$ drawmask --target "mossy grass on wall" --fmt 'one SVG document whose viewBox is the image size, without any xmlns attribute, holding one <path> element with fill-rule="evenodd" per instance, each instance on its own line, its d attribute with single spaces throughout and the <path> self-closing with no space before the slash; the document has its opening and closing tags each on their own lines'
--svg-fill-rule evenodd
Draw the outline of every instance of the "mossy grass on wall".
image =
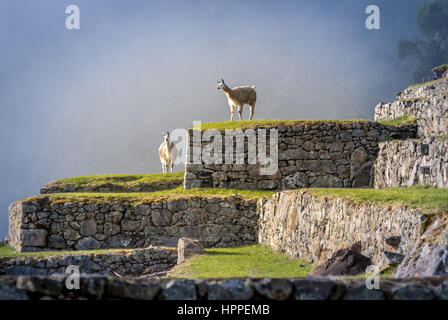
<svg viewBox="0 0 448 320">
<path fill-rule="evenodd" d="M 270 198 L 278 191 L 258 190 L 226 189 L 220 188 L 207 188 L 185 189 L 182 186 L 174 189 L 145 193 L 59 193 L 40 195 L 30 197 L 22 199 L 22 201 L 31 201 L 44 198 L 54 202 L 60 202 L 81 201 L 90 203 L 93 202 L 118 202 L 135 204 L 147 202 L 153 202 L 164 201 L 175 198 L 208 197 L 237 197 L 250 199 L 257 198 Z M 356 201 L 371 202 L 376 202 L 386 204 L 399 204 L 421 209 L 428 212 L 448 212 L 448 189 L 441 189 L 425 186 L 413 186 L 415 187 L 383 189 L 361 188 L 310 188 L 306 190 L 313 194 L 333 196 L 349 199 Z"/>
<path fill-rule="evenodd" d="M 448 70 L 448 63 L 444 63 L 446 64 L 443 64 L 432 69 L 439 71 L 443 71 L 442 72 L 446 70 Z"/>
<path fill-rule="evenodd" d="M 228 189 L 211 188 L 189 189 L 184 189 L 182 186 L 174 189 L 145 193 L 59 193 L 40 195 L 29 197 L 21 200 L 26 201 L 32 201 L 38 199 L 46 198 L 51 201 L 58 202 L 81 201 L 88 202 L 122 202 L 134 204 L 149 202 L 165 201 L 170 199 L 182 197 L 184 198 L 195 197 L 227 197 L 234 196 L 244 198 L 251 198 L 270 197 L 275 193 L 274 191 L 252 190 Z"/>
<path fill-rule="evenodd" d="M 335 123 L 346 124 L 360 122 L 367 122 L 370 120 L 355 120 L 333 119 L 305 119 L 303 120 L 245 120 L 213 122 L 203 123 L 201 125 L 201 130 L 215 129 L 219 130 L 230 129 L 237 129 L 260 128 L 264 128 L 275 127 L 280 125 L 289 126 L 293 126 L 316 125 L 322 123 Z"/>
<path fill-rule="evenodd" d="M 183 180 L 184 172 L 179 172 L 175 173 L 169 173 L 165 174 L 161 173 L 143 174 L 100 174 L 79 176 L 59 179 L 51 183 L 53 185 L 65 185 L 84 186 L 88 186 L 101 185 L 109 183 L 119 185 L 126 187 L 133 186 L 143 183 L 151 183 L 159 181 L 172 181 Z"/>
<path fill-rule="evenodd" d="M 206 254 L 194 257 L 173 269 L 168 273 L 168 277 L 185 278 L 221 278 L 244 277 L 270 277 L 274 278 L 301 277 L 306 276 L 313 268 L 314 266 L 298 258 L 292 258 L 286 255 L 273 252 L 271 248 L 260 245 L 253 245 L 244 247 L 230 248 L 220 248 L 206 249 Z"/>
<path fill-rule="evenodd" d="M 424 101 L 428 99 L 427 97 L 412 97 L 410 98 L 400 99 L 400 101 L 405 102 L 413 102 Z"/>
<path fill-rule="evenodd" d="M 12 247 L 8 245 L 0 245 L 0 257 L 16 257 L 14 256 L 23 257 L 31 257 L 40 258 L 54 256 L 60 256 L 66 254 L 95 254 L 116 253 L 130 253 L 133 249 L 105 249 L 87 250 L 65 251 L 48 251 L 26 252 L 22 253 L 18 252 Z"/>
<path fill-rule="evenodd" d="M 329 196 L 334 196 L 361 202 L 374 202 L 384 204 L 395 204 L 408 206 L 412 208 L 417 208 L 426 213 L 448 213 L 448 189 L 438 188 L 423 186 L 413 186 L 415 187 L 382 189 L 366 189 L 344 188 L 337 188 L 307 189 L 311 194 Z"/>
<path fill-rule="evenodd" d="M 408 114 L 403 116 L 402 116 L 389 120 L 382 120 L 377 122 L 381 124 L 384 125 L 394 126 L 407 125 L 415 124 L 417 120 L 417 117 Z"/>
<path fill-rule="evenodd" d="M 448 79 L 448 77 L 443 77 L 438 79 L 425 82 L 416 84 L 414 84 L 408 87 L 407 90 L 412 89 L 416 89 L 423 86 L 430 84 L 433 84 L 442 81 L 447 81 Z"/>
</svg>

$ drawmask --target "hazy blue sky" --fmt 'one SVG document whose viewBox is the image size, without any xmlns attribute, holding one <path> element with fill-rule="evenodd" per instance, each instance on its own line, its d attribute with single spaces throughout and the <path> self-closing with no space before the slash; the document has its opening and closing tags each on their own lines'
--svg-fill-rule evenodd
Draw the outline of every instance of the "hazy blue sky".
<svg viewBox="0 0 448 320">
<path fill-rule="evenodd" d="M 38 193 L 40 186 L 60 177 L 97 173 L 124 173 L 159 172 L 161 168 L 156 150 L 161 141 L 160 130 L 189 127 L 193 120 L 212 121 L 227 120 L 230 112 L 224 95 L 216 90 L 216 80 L 222 77 L 231 85 L 257 85 L 258 99 L 254 119 L 279 118 L 372 118 L 374 106 L 380 101 L 389 100 L 409 82 L 406 67 L 396 59 L 396 43 L 401 38 L 418 37 L 415 21 L 416 8 L 421 1 L 314 0 L 310 1 L 227 1 L 69 0 L 2 0 L 0 4 L 0 174 L 0 236 L 7 236 L 7 205 L 20 198 Z M 81 30 L 69 31 L 65 28 L 65 7 L 71 4 L 79 5 L 81 13 Z M 374 31 L 365 29 L 365 8 L 371 3 L 381 8 L 381 30 Z"/>
</svg>

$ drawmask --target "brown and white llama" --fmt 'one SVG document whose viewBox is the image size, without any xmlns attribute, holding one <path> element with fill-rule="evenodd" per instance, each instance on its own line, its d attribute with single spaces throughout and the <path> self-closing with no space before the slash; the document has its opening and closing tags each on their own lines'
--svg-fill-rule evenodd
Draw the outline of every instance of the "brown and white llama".
<svg viewBox="0 0 448 320">
<path fill-rule="evenodd" d="M 235 109 L 238 108 L 239 119 L 242 120 L 243 107 L 245 104 L 249 105 L 250 111 L 250 116 L 249 120 L 252 120 L 254 113 L 255 104 L 257 99 L 257 95 L 255 90 L 256 86 L 246 86 L 236 87 L 232 89 L 226 85 L 222 78 L 218 83 L 217 89 L 222 91 L 226 94 L 231 111 L 231 116 L 230 121 L 233 121 Z"/>
<path fill-rule="evenodd" d="M 163 132 L 162 130 L 162 134 L 164 137 L 164 141 L 160 146 L 158 151 L 159 153 L 160 160 L 162 164 L 162 169 L 164 174 L 168 172 L 168 168 L 170 168 L 170 172 L 173 173 L 173 171 L 174 163 L 177 157 L 177 150 L 173 142 L 171 142 L 169 132 Z"/>
</svg>

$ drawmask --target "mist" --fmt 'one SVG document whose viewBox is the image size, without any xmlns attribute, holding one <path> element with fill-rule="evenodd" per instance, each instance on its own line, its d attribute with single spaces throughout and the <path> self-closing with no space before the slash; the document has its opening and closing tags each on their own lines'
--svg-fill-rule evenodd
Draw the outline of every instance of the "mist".
<svg viewBox="0 0 448 320">
<path fill-rule="evenodd" d="M 289 119 L 372 118 L 375 105 L 380 101 L 391 100 L 398 91 L 409 84 L 409 70 L 397 59 L 396 48 L 398 39 L 419 37 L 415 21 L 416 8 L 422 1 L 406 1 L 405 7 L 397 1 L 375 1 L 381 10 L 381 30 L 366 30 L 364 23 L 367 16 L 364 12 L 370 1 L 153 1 L 59 0 L 33 1 L 7 0 L 0 3 L 0 149 L 0 236 L 6 236 L 8 228 L 8 205 L 21 198 L 37 194 L 41 186 L 58 178 L 88 174 L 113 173 L 141 173 L 162 172 L 157 150 L 162 138 L 160 131 L 187 128 L 197 119 L 203 122 L 229 120 L 230 114 L 225 95 L 216 89 L 216 80 L 224 78 L 230 86 L 256 85 L 258 97 L 254 119 Z M 81 15 L 81 29 L 69 31 L 65 28 L 65 7 L 71 4 L 79 5 Z M 245 108 L 244 119 L 249 116 Z"/>
</svg>

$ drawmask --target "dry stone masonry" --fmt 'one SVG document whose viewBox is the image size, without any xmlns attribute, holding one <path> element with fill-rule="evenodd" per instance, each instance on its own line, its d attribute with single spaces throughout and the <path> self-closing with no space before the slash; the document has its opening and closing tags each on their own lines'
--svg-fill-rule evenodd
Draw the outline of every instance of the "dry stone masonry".
<svg viewBox="0 0 448 320">
<path fill-rule="evenodd" d="M 372 203 L 358 203 L 337 197 L 314 195 L 305 190 L 300 191 L 286 191 L 276 194 L 271 200 L 259 200 L 259 230 L 258 241 L 262 244 L 272 247 L 275 251 L 288 254 L 293 257 L 300 257 L 306 260 L 317 264 L 321 264 L 331 257 L 336 251 L 350 247 L 357 242 L 361 242 L 361 253 L 370 258 L 375 265 L 384 266 L 387 262 L 384 251 L 390 249 L 385 240 L 391 236 L 401 236 L 400 249 L 396 252 L 404 255 L 409 253 L 420 236 L 424 216 L 419 210 L 398 206 L 389 206 Z"/>
<path fill-rule="evenodd" d="M 244 199 L 236 197 L 195 197 L 179 198 L 162 201 L 137 204 L 98 202 L 87 203 L 82 201 L 54 201 L 48 196 L 41 196 L 32 201 L 19 201 L 11 205 L 9 209 L 10 244 L 20 252 L 46 250 L 81 250 L 105 248 L 142 248 L 151 245 L 165 245 L 176 246 L 179 237 L 189 237 L 200 239 L 207 247 L 220 247 L 242 245 L 256 241 L 257 227 L 256 199 Z"/>
<path fill-rule="evenodd" d="M 306 190 L 294 191 L 284 191 L 276 194 L 270 199 L 248 200 L 234 197 L 216 198 L 184 198 L 135 205 L 123 204 L 63 202 L 51 202 L 48 197 L 40 197 L 35 201 L 18 201 L 10 207 L 10 230 L 11 244 L 19 251 L 56 250 L 73 250 L 107 248 L 141 248 L 158 244 L 170 244 L 174 247 L 180 237 L 194 238 L 193 246 L 184 243 L 182 257 L 201 252 L 201 246 L 235 246 L 259 242 L 280 252 L 318 264 L 325 262 L 338 250 L 351 247 L 356 242 L 360 243 L 360 253 L 372 260 L 373 265 L 381 267 L 394 263 L 408 267 L 399 274 L 412 275 L 423 273 L 428 276 L 448 272 L 448 226 L 446 214 L 434 215 L 423 214 L 420 210 L 400 205 L 389 205 L 354 201 L 334 196 L 318 195 Z M 137 262 L 130 262 L 125 272 L 141 272 L 141 267 L 131 267 L 134 263 L 138 265 L 146 263 L 133 259 Z M 159 264 L 166 264 L 156 257 Z M 170 261 L 169 257 L 161 257 Z"/>
<path fill-rule="evenodd" d="M 395 141 L 380 142 L 380 150 L 374 166 L 374 187 L 379 188 L 384 188 L 401 186 L 406 187 L 425 184 L 441 188 L 448 188 L 448 154 L 447 150 L 448 144 L 445 136 L 448 135 L 448 78 L 442 78 L 427 84 L 411 87 L 399 93 L 396 101 L 378 104 L 375 110 L 375 121 L 390 120 L 403 116 L 415 116 L 418 129 L 418 140 Z"/>
<path fill-rule="evenodd" d="M 448 299 L 448 276 L 444 275 L 423 279 L 409 279 L 403 280 L 381 279 L 380 290 L 368 290 L 364 279 L 351 279 L 306 278 L 284 279 L 260 278 L 259 279 L 245 278 L 221 280 L 211 279 L 165 279 L 161 278 L 141 279 L 110 278 L 100 275 L 85 275 L 80 276 L 80 290 L 68 290 L 65 286 L 66 275 L 38 276 L 20 276 L 16 278 L 0 277 L 0 300 L 30 300 L 89 299 L 100 300 L 121 299 L 144 300 L 311 300 L 432 300 L 437 299 L 444 300 Z"/>
<path fill-rule="evenodd" d="M 418 136 L 420 137 L 439 136 L 448 134 L 448 78 L 444 78 L 422 86 L 420 86 L 402 91 L 397 97 L 396 101 L 385 103 L 379 103 L 375 109 L 375 121 L 389 120 L 408 115 L 413 116 L 417 118 Z"/>
<path fill-rule="evenodd" d="M 66 272 L 67 267 L 76 265 L 81 273 L 100 273 L 104 275 L 136 276 L 142 274 L 151 274 L 164 271 L 172 267 L 176 264 L 177 256 L 177 250 L 173 248 L 153 247 L 145 249 L 138 249 L 126 251 L 105 253 L 75 254 L 70 254 L 56 255 L 42 258 L 28 257 L 8 257 L 0 258 L 0 275 L 44 275 L 62 273 Z"/>
<path fill-rule="evenodd" d="M 375 188 L 403 187 L 409 187 L 415 185 L 429 185 L 440 188 L 448 188 L 448 138 L 422 138 L 418 140 L 390 141 L 379 143 L 380 150 L 377 158 L 375 164 L 374 184 Z"/>
<path fill-rule="evenodd" d="M 373 181 L 371 169 L 378 152 L 378 143 L 389 137 L 400 138 L 415 137 L 416 131 L 415 126 L 404 126 L 398 127 L 384 126 L 374 122 L 364 121 L 324 121 L 308 124 L 299 121 L 296 125 L 279 125 L 274 128 L 267 128 L 268 133 L 270 129 L 278 130 L 278 170 L 276 174 L 270 175 L 260 175 L 260 163 L 254 164 L 248 164 L 248 143 L 246 139 L 244 150 L 244 164 L 226 164 L 223 159 L 222 164 L 192 163 L 194 149 L 194 132 L 199 130 L 189 130 L 189 148 L 187 152 L 189 161 L 186 165 L 184 188 L 212 187 L 227 188 L 283 190 L 310 187 L 356 187 L 372 185 Z M 221 130 L 223 154 L 230 151 L 225 148 L 225 132 Z M 202 140 L 202 151 L 210 142 Z M 270 141 L 268 137 L 265 145 L 270 146 Z M 242 131 L 235 135 L 244 135 Z M 233 150 L 236 150 L 236 138 Z"/>
</svg>

